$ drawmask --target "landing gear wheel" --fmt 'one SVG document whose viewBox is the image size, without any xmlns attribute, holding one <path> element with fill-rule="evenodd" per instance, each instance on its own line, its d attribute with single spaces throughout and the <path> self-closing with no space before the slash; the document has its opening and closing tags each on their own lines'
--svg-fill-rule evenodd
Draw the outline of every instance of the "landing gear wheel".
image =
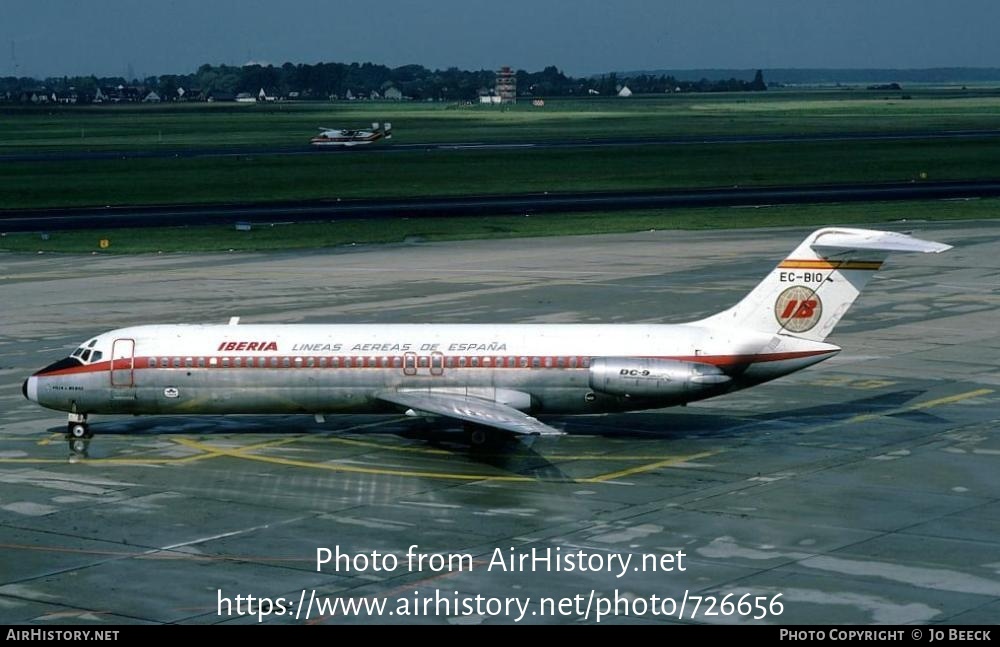
<svg viewBox="0 0 1000 647">
<path fill-rule="evenodd" d="M 486 429 L 475 427 L 467 430 L 468 440 L 471 445 L 476 448 L 484 448 L 490 441 L 490 434 Z"/>
<path fill-rule="evenodd" d="M 68 423 L 68 427 L 67 432 L 70 437 L 76 439 L 87 439 L 92 437 L 93 433 L 91 432 L 87 423 L 77 422 L 75 423 Z"/>
<path fill-rule="evenodd" d="M 464 436 L 466 441 L 473 452 L 484 452 L 502 451 L 509 446 L 511 435 L 501 430 L 477 425 L 465 425 Z"/>
</svg>

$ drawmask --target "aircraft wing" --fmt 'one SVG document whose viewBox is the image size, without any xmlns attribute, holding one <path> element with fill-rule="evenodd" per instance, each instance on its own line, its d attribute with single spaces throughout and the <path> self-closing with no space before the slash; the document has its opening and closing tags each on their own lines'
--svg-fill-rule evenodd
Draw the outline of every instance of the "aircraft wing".
<svg viewBox="0 0 1000 647">
<path fill-rule="evenodd" d="M 498 429 L 521 435 L 538 435 L 549 436 L 565 434 L 512 407 L 489 400 L 475 397 L 448 393 L 392 391 L 380 393 L 377 399 L 420 412 L 447 417 L 484 426 Z"/>
</svg>

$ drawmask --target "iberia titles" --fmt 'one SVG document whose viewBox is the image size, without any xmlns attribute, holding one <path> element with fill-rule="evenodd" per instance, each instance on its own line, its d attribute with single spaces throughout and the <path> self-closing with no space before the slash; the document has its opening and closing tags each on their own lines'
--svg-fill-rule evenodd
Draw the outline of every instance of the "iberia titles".
<svg viewBox="0 0 1000 647">
<path fill-rule="evenodd" d="M 426 343 L 422 344 L 393 342 L 389 343 L 357 343 L 352 345 L 340 343 L 296 343 L 292 345 L 290 352 L 306 353 L 327 352 L 413 352 L 417 351 L 428 352 L 493 352 L 507 351 L 507 342 L 491 341 L 487 342 L 472 341 L 470 342 L 436 343 Z M 218 344 L 217 351 L 259 352 L 280 351 L 276 341 L 225 341 Z"/>
<path fill-rule="evenodd" d="M 278 351 L 278 347 L 276 341 L 231 341 L 229 342 L 223 342 L 219 344 L 217 351 Z"/>
</svg>

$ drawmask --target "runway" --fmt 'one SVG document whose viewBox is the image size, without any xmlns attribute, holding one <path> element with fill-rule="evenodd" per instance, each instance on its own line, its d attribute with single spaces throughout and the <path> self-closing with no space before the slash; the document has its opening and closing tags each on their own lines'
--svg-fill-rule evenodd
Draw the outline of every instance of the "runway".
<svg viewBox="0 0 1000 647">
<path fill-rule="evenodd" d="M 210 224 L 266 223 L 339 219 L 365 219 L 427 216 L 440 217 L 540 214 L 662 208 L 705 207 L 946 199 L 970 199 L 1000 196 L 1000 180 L 977 181 L 742 187 L 645 191 L 547 193 L 442 197 L 418 197 L 398 199 L 363 199 L 231 204 L 210 204 L 52 209 L 0 210 L 0 231 L 11 232 L 92 229 L 104 227 L 129 228 Z"/>
<path fill-rule="evenodd" d="M 423 623 L 594 623 L 601 599 L 650 600 L 655 595 L 689 603 L 683 618 L 646 612 L 604 617 L 600 623 L 902 623 L 993 624 L 1000 609 L 1000 440 L 995 433 L 1000 417 L 1000 226 L 994 221 L 923 224 L 913 234 L 956 246 L 941 255 L 892 256 L 829 340 L 845 351 L 817 367 L 753 389 L 682 408 L 623 415 L 546 419 L 570 435 L 489 453 L 471 452 L 448 426 L 427 429 L 404 417 L 355 416 L 317 422 L 306 416 L 94 418 L 95 439 L 71 449 L 62 435 L 66 417 L 22 399 L 21 380 L 97 332 L 138 323 L 223 321 L 238 314 L 244 322 L 681 322 L 721 310 L 740 298 L 809 232 L 801 229 L 677 232 L 398 245 L 271 254 L 100 256 L 0 254 L 2 317 L 0 346 L 0 623 L 73 624 L 257 622 L 258 616 L 219 615 L 220 600 L 249 595 L 293 601 L 292 612 L 264 617 L 266 623 L 320 624 Z M 524 602 L 524 614 L 491 607 L 405 616 L 321 610 L 315 599 L 414 601 L 437 595 L 452 600 L 497 599 Z M 491 569 L 495 550 L 630 557 L 637 571 Z M 730 595 L 733 606 L 746 593 L 781 602 L 757 622 L 738 613 L 691 612 L 692 599 Z M 396 569 L 316 567 L 316 550 L 324 546 L 352 555 L 394 554 Z M 414 544 L 420 554 L 471 555 L 472 570 L 409 568 L 406 554 Z M 684 554 L 684 570 L 650 570 L 642 557 Z M 551 614 L 544 601 L 577 599 L 582 603 Z"/>
<path fill-rule="evenodd" d="M 519 140 L 495 142 L 408 142 L 359 146 L 347 148 L 317 148 L 307 145 L 308 136 L 304 135 L 302 145 L 260 146 L 237 147 L 233 146 L 175 147 L 134 150 L 79 150 L 0 152 L 0 162 L 98 161 L 103 160 L 193 158 L 245 156 L 255 157 L 330 154 L 394 154 L 433 151 L 455 152 L 491 150 L 515 150 L 592 149 L 645 146 L 678 146 L 753 143 L 810 143 L 829 142 L 949 140 L 990 139 L 1000 137 L 1000 130 L 982 129 L 961 130 L 840 132 L 822 133 L 739 135 L 707 135 L 631 138 L 585 138 L 558 140 Z"/>
</svg>

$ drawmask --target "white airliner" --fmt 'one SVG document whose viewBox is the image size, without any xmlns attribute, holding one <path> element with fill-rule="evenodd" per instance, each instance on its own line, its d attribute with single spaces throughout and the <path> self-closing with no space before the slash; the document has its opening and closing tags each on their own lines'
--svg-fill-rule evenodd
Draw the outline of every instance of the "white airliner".
<svg viewBox="0 0 1000 647">
<path fill-rule="evenodd" d="M 371 130 L 335 129 L 320 127 L 320 134 L 310 140 L 311 145 L 319 147 L 348 147 L 371 144 L 382 139 L 392 139 L 391 123 L 383 123 L 373 122 Z"/>
<path fill-rule="evenodd" d="M 890 252 L 945 252 L 950 246 L 897 233 L 849 228 L 824 228 L 812 233 L 737 305 L 706 319 L 677 325 L 522 325 L 372 324 L 344 325 L 240 325 L 236 317 L 227 325 L 148 325 L 112 330 L 84 342 L 75 352 L 29 377 L 22 386 L 25 397 L 51 409 L 69 412 L 68 433 L 73 439 L 90 437 L 89 414 L 311 414 L 403 412 L 416 416 L 441 416 L 463 422 L 473 444 L 504 435 L 557 435 L 563 433 L 532 416 L 540 414 L 588 414 L 667 407 L 724 394 L 787 375 L 835 355 L 841 349 L 824 341 Z"/>
</svg>

